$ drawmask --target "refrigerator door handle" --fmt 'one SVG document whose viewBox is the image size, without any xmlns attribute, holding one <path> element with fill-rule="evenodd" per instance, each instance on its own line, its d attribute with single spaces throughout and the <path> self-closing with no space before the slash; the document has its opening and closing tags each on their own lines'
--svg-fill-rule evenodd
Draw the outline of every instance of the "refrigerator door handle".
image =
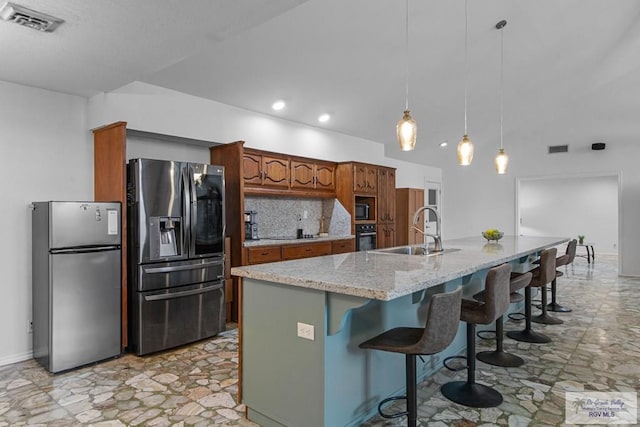
<svg viewBox="0 0 640 427">
<path fill-rule="evenodd" d="M 190 257 L 192 252 L 191 245 L 191 227 L 192 229 L 191 220 L 191 188 L 189 174 L 189 168 L 188 166 L 182 169 L 182 190 L 183 195 L 182 199 L 183 205 L 183 219 L 185 223 L 183 228 L 182 239 L 182 243 L 187 257 Z"/>
<path fill-rule="evenodd" d="M 194 256 L 196 252 L 196 239 L 197 213 L 197 196 L 195 186 L 195 172 L 193 167 L 190 163 L 187 168 L 188 174 L 188 179 L 190 195 L 190 203 L 191 201 L 190 212 L 191 217 L 190 220 L 190 255 Z"/>
<path fill-rule="evenodd" d="M 223 264 L 221 262 L 215 261 L 213 262 L 208 262 L 197 264 L 188 265 L 170 266 L 164 267 L 144 268 L 144 272 L 153 274 L 154 273 L 165 273 L 172 272 L 189 270 L 193 270 L 205 267 L 209 267 Z"/>
<path fill-rule="evenodd" d="M 221 289 L 224 285 L 224 281 L 220 282 L 222 283 L 216 285 L 200 289 L 196 289 L 187 291 L 174 292 L 165 294 L 154 295 L 148 296 L 144 296 L 145 301 L 156 301 L 172 299 L 180 297 L 197 295 Z"/>
<path fill-rule="evenodd" d="M 49 250 L 50 254 L 76 254 L 89 253 L 110 251 L 117 250 L 121 249 L 119 245 L 109 245 L 107 246 L 101 246 L 78 248 L 71 248 L 53 249 Z"/>
</svg>

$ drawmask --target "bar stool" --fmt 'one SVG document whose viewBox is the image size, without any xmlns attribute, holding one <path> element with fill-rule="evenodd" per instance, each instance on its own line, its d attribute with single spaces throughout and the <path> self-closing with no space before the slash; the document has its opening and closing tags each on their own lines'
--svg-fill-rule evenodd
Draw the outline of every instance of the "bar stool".
<svg viewBox="0 0 640 427">
<path fill-rule="evenodd" d="M 504 332 L 503 316 L 501 316 L 495 321 L 496 327 L 495 331 L 484 331 L 478 332 L 478 336 L 482 339 L 481 332 L 495 332 L 496 342 L 496 349 L 492 351 L 483 351 L 476 354 L 477 359 L 491 365 L 505 367 L 518 367 L 525 363 L 523 359 L 516 355 L 508 353 L 503 350 Z M 509 303 L 516 303 L 521 301 L 525 298 L 517 291 L 524 288 L 530 283 L 532 276 L 530 272 L 522 274 L 511 274 L 509 286 L 510 296 Z M 474 299 L 483 303 L 486 298 L 486 291 L 484 290 L 472 296 Z"/>
<path fill-rule="evenodd" d="M 485 283 L 485 302 L 463 299 L 461 305 L 460 320 L 466 322 L 467 336 L 467 380 L 450 382 L 441 386 L 441 393 L 451 401 L 470 407 L 481 408 L 495 407 L 502 403 L 503 397 L 499 392 L 491 387 L 476 383 L 475 378 L 476 361 L 475 348 L 475 336 L 476 324 L 489 324 L 504 315 L 509 305 L 509 280 L 512 266 L 504 264 L 490 269 L 487 275 Z"/>
<path fill-rule="evenodd" d="M 531 297 L 531 287 L 543 287 L 543 294 L 544 304 L 546 308 L 546 283 L 549 283 L 555 275 L 555 260 L 557 252 L 557 248 L 553 248 L 541 251 L 540 258 L 540 266 L 531 271 L 532 278 L 529 284 L 525 288 L 525 329 L 521 331 L 511 331 L 507 332 L 507 336 L 518 341 L 534 343 L 548 343 L 552 341 L 548 336 L 533 331 L 531 327 L 532 318 L 531 309 L 532 298 Z M 515 273 L 511 276 L 516 276 L 519 274 Z"/>
<path fill-rule="evenodd" d="M 556 274 L 551 284 L 552 302 L 547 305 L 547 310 L 554 312 L 571 312 L 572 309 L 564 307 L 557 303 L 556 295 L 557 293 L 557 286 L 556 281 L 557 277 L 563 276 L 563 272 L 556 270 Z M 577 244 L 577 240 L 573 239 L 568 243 L 565 255 L 556 258 L 556 268 L 573 263 L 576 255 Z"/>
<path fill-rule="evenodd" d="M 458 288 L 451 292 L 432 295 L 428 305 L 426 322 L 424 328 L 414 327 L 400 327 L 389 330 L 366 341 L 358 346 L 363 349 L 372 349 L 405 354 L 405 365 L 406 395 L 390 397 L 381 401 L 378 406 L 378 413 L 385 418 L 395 418 L 406 415 L 408 416 L 407 427 L 416 427 L 417 413 L 416 356 L 435 354 L 447 348 L 453 340 L 457 332 L 460 311 L 462 288 Z M 402 399 L 406 401 L 407 411 L 393 414 L 383 413 L 382 406 L 388 402 Z"/>
</svg>

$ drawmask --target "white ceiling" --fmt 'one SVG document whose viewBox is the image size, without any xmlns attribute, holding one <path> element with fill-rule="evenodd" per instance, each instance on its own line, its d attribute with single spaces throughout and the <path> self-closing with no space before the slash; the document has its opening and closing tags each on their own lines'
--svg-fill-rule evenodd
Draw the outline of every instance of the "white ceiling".
<svg viewBox="0 0 640 427">
<path fill-rule="evenodd" d="M 419 162 L 444 139 L 453 148 L 464 131 L 464 0 L 410 0 L 409 41 L 410 109 L 419 126 L 418 149 L 410 154 L 398 151 L 394 127 L 405 105 L 405 2 L 401 0 L 91 0 L 16 0 L 18 4 L 58 17 L 66 21 L 53 33 L 42 33 L 0 20 L 0 79 L 87 97 L 115 89 L 136 80 L 299 122 L 387 144 L 388 155 Z M 468 104 L 469 134 L 476 144 L 494 146 L 499 139 L 499 32 L 494 25 L 503 18 L 509 22 L 504 30 L 504 55 L 505 144 L 509 135 L 527 135 L 531 141 L 542 128 L 567 129 L 554 143 L 569 143 L 575 140 L 613 142 L 640 135 L 640 0 L 469 0 Z M 276 113 L 269 108 L 275 99 L 287 100 L 287 109 Z M 316 117 L 325 111 L 332 114 L 331 122 L 319 124 Z"/>
</svg>

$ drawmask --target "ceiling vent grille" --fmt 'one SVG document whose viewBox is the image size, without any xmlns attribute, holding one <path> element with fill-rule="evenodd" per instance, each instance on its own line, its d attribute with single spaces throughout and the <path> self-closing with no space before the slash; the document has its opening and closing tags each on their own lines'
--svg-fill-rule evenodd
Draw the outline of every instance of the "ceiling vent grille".
<svg viewBox="0 0 640 427">
<path fill-rule="evenodd" d="M 567 153 L 568 151 L 568 145 L 558 145 L 554 146 L 548 146 L 548 152 L 549 154 L 562 153 Z"/>
<path fill-rule="evenodd" d="M 11 22 L 43 32 L 51 32 L 64 21 L 60 19 L 10 2 L 6 2 L 0 9 L 0 18 L 6 21 Z"/>
</svg>

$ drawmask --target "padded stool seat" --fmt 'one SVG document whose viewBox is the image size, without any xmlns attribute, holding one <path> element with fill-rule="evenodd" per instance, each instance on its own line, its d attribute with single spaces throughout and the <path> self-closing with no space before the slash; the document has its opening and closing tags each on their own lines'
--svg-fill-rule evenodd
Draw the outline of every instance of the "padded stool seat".
<svg viewBox="0 0 640 427">
<path fill-rule="evenodd" d="M 502 396 L 497 390 L 485 385 L 476 383 L 475 378 L 476 361 L 475 348 L 475 330 L 476 324 L 490 324 L 503 315 L 507 310 L 509 303 L 509 279 L 511 271 L 511 265 L 504 264 L 490 269 L 487 275 L 485 283 L 485 302 L 463 299 L 461 303 L 460 320 L 465 321 L 467 325 L 467 381 L 456 381 L 445 384 L 441 387 L 442 394 L 451 401 L 470 407 L 485 408 L 498 406 L 503 400 Z"/>
<path fill-rule="evenodd" d="M 501 316 L 495 321 L 496 327 L 495 333 L 496 339 L 496 349 L 492 351 L 485 351 L 477 353 L 477 359 L 484 362 L 495 366 L 510 367 L 518 367 L 525 363 L 523 359 L 516 355 L 505 352 L 503 348 L 504 334 L 504 325 L 503 316 Z M 528 272 L 524 274 L 517 274 L 511 273 L 509 285 L 510 295 L 509 303 L 514 303 L 522 301 L 525 298 L 517 291 L 527 286 L 530 282 L 532 277 L 531 273 Z M 484 302 L 486 293 L 484 290 L 474 295 L 474 299 Z"/>
<path fill-rule="evenodd" d="M 435 354 L 447 348 L 453 340 L 457 332 L 460 313 L 462 288 L 458 288 L 451 292 L 432 295 L 427 308 L 426 322 L 424 327 L 398 327 L 384 332 L 360 344 L 359 347 L 363 349 L 370 349 L 405 354 L 405 367 L 406 395 L 390 397 L 381 401 L 378 406 L 378 413 L 385 418 L 394 418 L 407 415 L 407 427 L 415 427 L 417 420 L 416 356 Z M 393 414 L 387 414 L 382 411 L 382 405 L 395 400 L 406 400 L 407 411 Z"/>
<path fill-rule="evenodd" d="M 531 287 L 541 287 L 545 306 L 546 308 L 546 283 L 549 283 L 555 275 L 555 260 L 557 252 L 557 248 L 553 248 L 541 251 L 540 258 L 540 266 L 528 273 L 532 274 L 531 281 L 525 288 L 525 320 L 526 322 L 525 329 L 521 331 L 508 331 L 507 337 L 520 341 L 534 343 L 548 343 L 552 340 L 547 336 L 533 331 L 531 327 L 532 318 L 531 311 Z M 517 276 L 518 272 L 513 274 Z"/>
</svg>

